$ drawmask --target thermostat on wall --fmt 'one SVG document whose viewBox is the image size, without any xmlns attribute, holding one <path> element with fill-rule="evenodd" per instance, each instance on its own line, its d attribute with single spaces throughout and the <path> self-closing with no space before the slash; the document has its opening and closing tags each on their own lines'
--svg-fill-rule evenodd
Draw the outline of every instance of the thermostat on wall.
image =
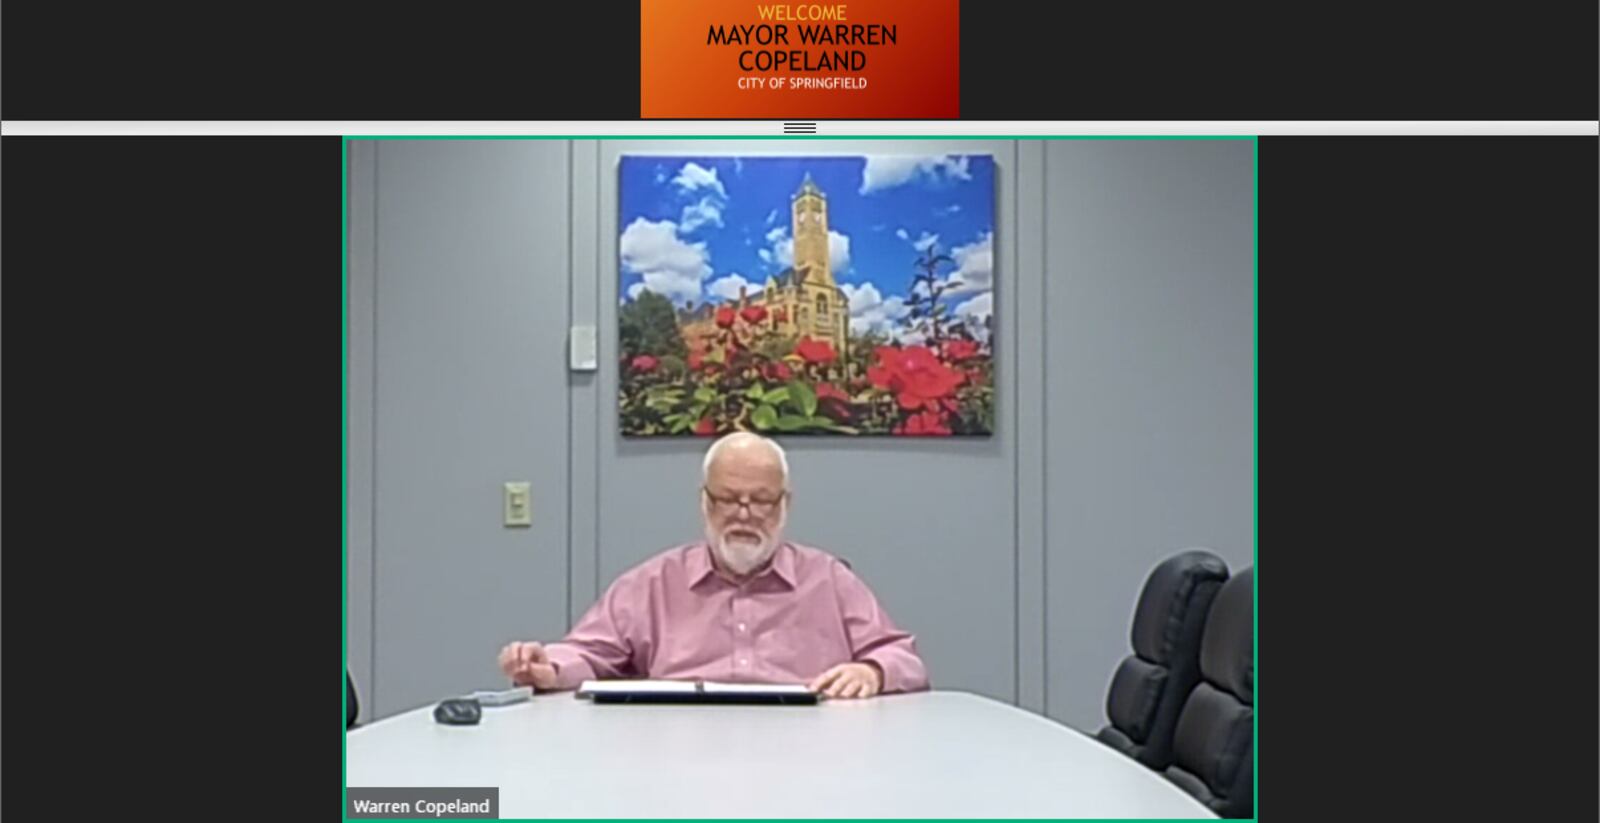
<svg viewBox="0 0 1600 823">
<path fill-rule="evenodd" d="M 574 371 L 593 371 L 597 370 L 596 330 L 595 326 L 575 326 L 570 329 L 569 351 L 570 369 Z"/>
</svg>

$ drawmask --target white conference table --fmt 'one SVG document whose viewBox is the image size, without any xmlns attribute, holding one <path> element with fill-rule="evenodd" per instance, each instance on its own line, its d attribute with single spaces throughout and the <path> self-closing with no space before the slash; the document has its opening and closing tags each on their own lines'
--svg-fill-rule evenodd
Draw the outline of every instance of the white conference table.
<svg viewBox="0 0 1600 823">
<path fill-rule="evenodd" d="M 485 707 L 478 726 L 446 726 L 433 721 L 431 705 L 349 731 L 347 741 L 348 787 L 499 786 L 501 817 L 1103 817 L 1216 818 L 1214 814 L 1163 777 L 1078 731 L 1013 706 L 969 693 L 936 691 L 802 706 L 592 704 L 567 692 L 536 695 L 532 700 L 504 707 Z"/>
</svg>

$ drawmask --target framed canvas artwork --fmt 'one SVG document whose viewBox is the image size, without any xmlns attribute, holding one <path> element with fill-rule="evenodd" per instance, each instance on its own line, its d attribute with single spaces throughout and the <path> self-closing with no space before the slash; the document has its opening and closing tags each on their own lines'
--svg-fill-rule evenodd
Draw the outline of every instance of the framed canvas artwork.
<svg viewBox="0 0 1600 823">
<path fill-rule="evenodd" d="M 770 434 L 921 436 L 988 435 L 994 429 L 995 172 L 991 155 L 755 156 L 623 156 L 619 172 L 619 421 L 627 436 L 709 436 L 743 429 Z"/>
</svg>

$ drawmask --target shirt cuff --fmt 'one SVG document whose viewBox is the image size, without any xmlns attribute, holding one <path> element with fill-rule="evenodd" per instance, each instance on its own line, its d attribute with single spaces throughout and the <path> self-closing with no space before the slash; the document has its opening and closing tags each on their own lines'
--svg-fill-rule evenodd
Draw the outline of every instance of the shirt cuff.
<svg viewBox="0 0 1600 823">
<path fill-rule="evenodd" d="M 557 669 L 557 683 L 556 690 L 575 690 L 585 680 L 596 679 L 593 668 L 577 649 L 565 644 L 554 643 L 544 646 L 547 656 Z"/>
<path fill-rule="evenodd" d="M 880 672 L 881 678 L 879 694 L 887 694 L 903 690 L 902 678 L 897 676 L 897 671 L 894 665 L 876 653 L 870 653 L 859 657 L 858 662 L 874 664 Z"/>
</svg>

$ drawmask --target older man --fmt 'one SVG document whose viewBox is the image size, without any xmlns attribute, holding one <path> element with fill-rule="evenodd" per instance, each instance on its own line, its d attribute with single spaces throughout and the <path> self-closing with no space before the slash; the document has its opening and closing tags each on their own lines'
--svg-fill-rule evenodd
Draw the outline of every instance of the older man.
<svg viewBox="0 0 1600 823">
<path fill-rule="evenodd" d="M 544 690 L 569 689 L 594 678 L 714 679 L 741 682 L 800 683 L 828 698 L 860 698 L 929 688 L 927 674 L 910 635 L 895 626 L 863 581 L 841 561 L 821 550 L 784 541 L 783 534 L 790 498 L 787 460 L 777 443 L 751 433 L 735 433 L 716 441 L 706 453 L 700 497 L 706 540 L 668 549 L 621 575 L 560 643 L 514 642 L 502 649 L 498 663 L 514 683 Z"/>
</svg>

